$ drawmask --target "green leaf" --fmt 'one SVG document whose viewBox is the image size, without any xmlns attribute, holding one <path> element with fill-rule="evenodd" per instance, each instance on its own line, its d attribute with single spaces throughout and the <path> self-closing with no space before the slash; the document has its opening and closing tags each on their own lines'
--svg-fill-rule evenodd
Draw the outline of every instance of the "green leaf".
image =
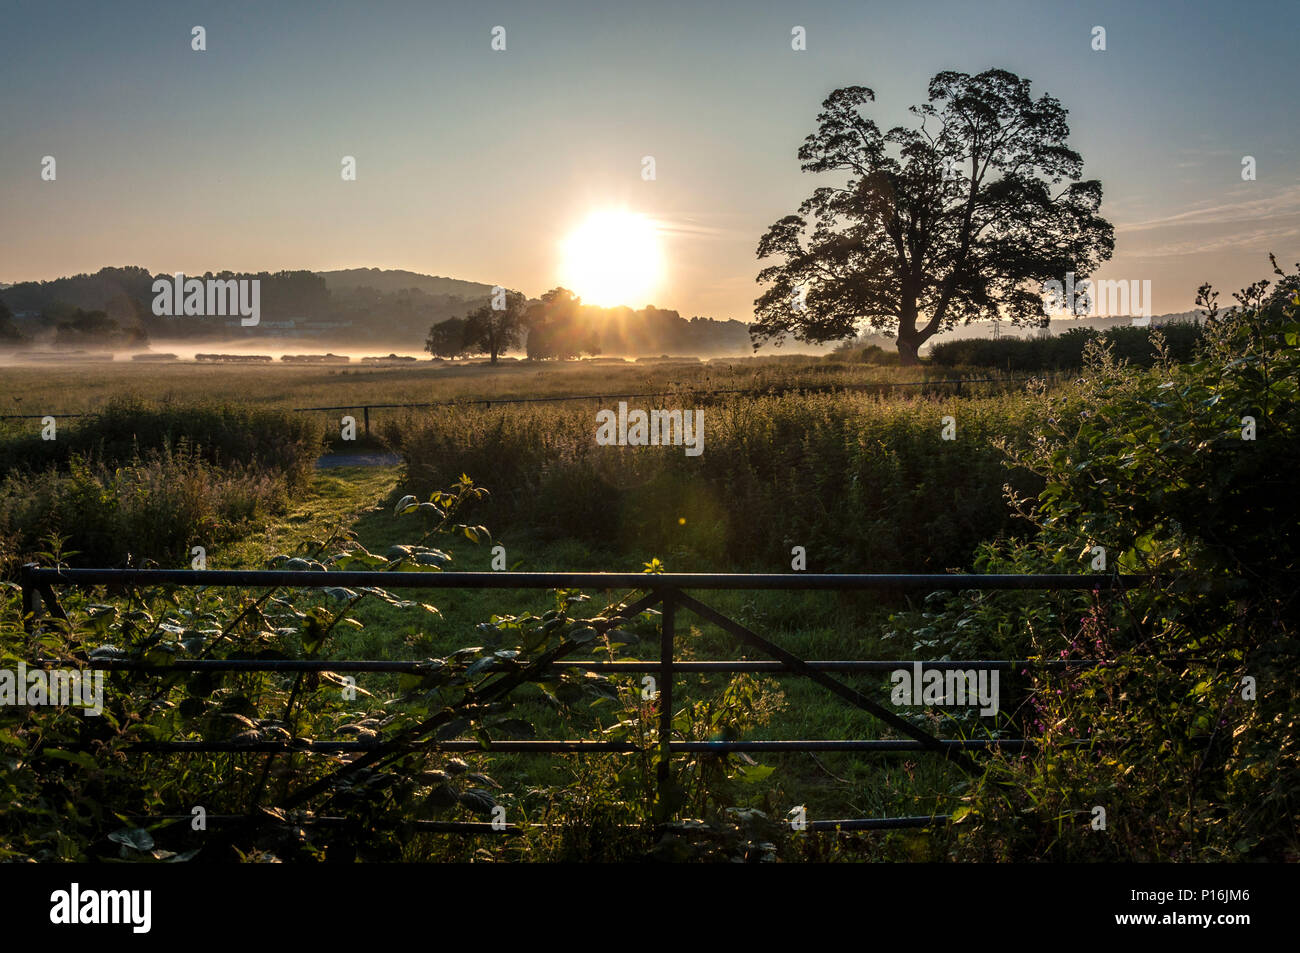
<svg viewBox="0 0 1300 953">
<path fill-rule="evenodd" d="M 737 779 L 743 783 L 748 784 L 758 783 L 766 779 L 776 770 L 774 766 L 754 765 L 744 765 L 739 768 L 737 775 Z"/>
<path fill-rule="evenodd" d="M 76 752 L 59 749 L 44 749 L 43 754 L 49 757 L 70 762 L 88 770 L 96 770 L 99 766 L 96 760 L 89 754 L 85 752 Z"/>
<path fill-rule="evenodd" d="M 135 850 L 144 851 L 151 851 L 154 846 L 154 839 L 148 831 L 142 828 L 125 828 L 108 834 L 109 840 Z"/>
<path fill-rule="evenodd" d="M 586 644 L 596 639 L 599 634 L 595 628 L 588 626 L 582 626 L 571 630 L 568 634 L 569 639 L 580 644 Z"/>
<path fill-rule="evenodd" d="M 488 726 L 496 732 L 511 738 L 536 738 L 536 727 L 529 722 L 520 718 L 508 718 L 501 721 L 492 723 Z"/>
<path fill-rule="evenodd" d="M 478 788 L 473 788 L 460 793 L 458 800 L 461 805 L 480 815 L 490 815 L 498 804 L 488 791 Z"/>
</svg>

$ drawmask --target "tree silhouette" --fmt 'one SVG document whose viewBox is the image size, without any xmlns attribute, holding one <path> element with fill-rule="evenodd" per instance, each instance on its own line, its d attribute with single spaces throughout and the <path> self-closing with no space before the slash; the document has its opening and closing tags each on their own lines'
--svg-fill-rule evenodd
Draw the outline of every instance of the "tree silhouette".
<svg viewBox="0 0 1300 953">
<path fill-rule="evenodd" d="M 488 304 L 472 311 L 466 316 L 465 339 L 466 350 L 475 353 L 488 353 L 492 364 L 497 363 L 499 355 L 504 354 L 509 348 L 518 346 L 522 340 L 525 330 L 523 319 L 526 298 L 521 292 L 509 291 L 505 293 L 505 307 L 499 310 Z"/>
<path fill-rule="evenodd" d="M 591 319 L 592 309 L 582 305 L 580 297 L 565 288 L 557 287 L 543 294 L 540 301 L 530 306 L 525 316 L 525 323 L 528 329 L 526 352 L 530 359 L 572 359 L 583 353 L 600 354 L 599 337 Z"/>
<path fill-rule="evenodd" d="M 430 328 L 424 349 L 435 357 L 454 358 L 462 355 L 466 348 L 466 320 L 461 318 L 451 318 L 434 325 Z"/>
<path fill-rule="evenodd" d="M 928 103 L 910 107 L 917 128 L 895 127 L 884 133 L 860 111 L 875 95 L 865 87 L 838 88 L 824 101 L 818 129 L 797 152 L 804 172 L 849 174 L 845 184 L 817 187 L 796 213 L 774 223 L 758 244 L 757 257 L 785 259 L 760 271 L 757 281 L 771 286 L 755 301 L 757 319 L 750 331 L 754 346 L 790 335 L 804 342 L 823 343 L 852 337 L 861 325 L 895 333 L 902 364 L 915 364 L 920 346 L 936 334 L 981 316 L 1045 325 L 1041 284 L 1073 272 L 1078 280 L 1092 273 L 1113 251 L 1113 228 L 1097 214 L 1103 193 L 1098 180 L 1081 181 L 1082 157 L 1067 146 L 1066 111 L 1053 96 L 1030 97 L 1030 82 L 1002 69 L 973 75 L 942 71 L 929 82 Z"/>
<path fill-rule="evenodd" d="M 0 344 L 10 345 L 19 343 L 23 340 L 23 336 L 16 326 L 12 314 L 4 301 L 0 300 Z"/>
</svg>

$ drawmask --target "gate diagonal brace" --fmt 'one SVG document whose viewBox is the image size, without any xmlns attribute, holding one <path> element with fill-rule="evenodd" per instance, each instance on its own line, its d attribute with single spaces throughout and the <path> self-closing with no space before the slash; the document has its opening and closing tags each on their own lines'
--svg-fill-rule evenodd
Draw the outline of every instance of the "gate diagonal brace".
<svg viewBox="0 0 1300 953">
<path fill-rule="evenodd" d="M 56 618 L 66 623 L 70 621 L 68 616 L 60 604 L 52 586 L 46 584 L 38 587 L 39 592 L 47 610 Z"/>
<path fill-rule="evenodd" d="M 678 592 L 677 602 L 701 618 L 718 626 L 744 642 L 780 661 L 791 671 L 806 677 L 921 743 L 935 753 L 956 764 L 969 773 L 977 774 L 980 770 L 968 756 L 946 745 L 939 739 L 917 727 L 856 690 L 825 673 L 810 666 L 803 660 L 686 594 Z"/>
<path fill-rule="evenodd" d="M 386 757 L 392 757 L 392 752 L 378 750 L 361 757 L 328 775 L 297 790 L 284 801 L 282 807 L 287 808 L 297 807 L 313 797 L 336 786 L 340 781 L 363 768 L 371 767 Z M 440 712 L 420 723 L 400 732 L 391 741 L 400 744 L 414 742 L 438 728 L 444 714 Z M 632 602 L 624 604 L 613 614 L 617 617 L 630 618 L 658 604 L 663 597 L 659 592 L 653 592 Z M 505 680 L 497 679 L 485 687 L 480 700 L 489 701 L 505 694 L 498 686 L 508 686 L 507 691 L 514 686 Z M 581 647 L 575 644 L 568 649 L 572 651 Z M 491 750 L 489 744 L 484 750 Z"/>
</svg>

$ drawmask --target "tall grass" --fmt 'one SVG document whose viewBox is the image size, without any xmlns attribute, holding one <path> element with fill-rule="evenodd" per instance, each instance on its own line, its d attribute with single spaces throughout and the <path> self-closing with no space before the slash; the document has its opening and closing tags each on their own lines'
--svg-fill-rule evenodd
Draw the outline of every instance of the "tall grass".
<svg viewBox="0 0 1300 953">
<path fill-rule="evenodd" d="M 283 472 L 242 466 L 219 470 L 184 443 L 178 448 L 167 447 L 119 467 L 74 456 L 66 469 L 49 468 L 38 472 L 13 472 L 0 480 L 0 571 L 9 576 L 18 563 L 45 549 L 51 536 L 67 539 L 66 548 L 76 554 L 66 560 L 73 565 L 104 566 L 140 565 L 150 560 L 175 568 L 188 567 L 191 546 L 209 547 L 236 538 L 283 508 L 290 488 Z"/>
<path fill-rule="evenodd" d="M 289 496 L 307 486 L 324 439 L 320 422 L 284 411 L 219 404 L 148 403 L 137 398 L 122 398 L 85 418 L 58 421 L 54 440 L 44 440 L 38 428 L 10 426 L 0 433 L 0 571 L 10 574 L 18 563 L 45 549 L 50 537 L 65 538 L 75 564 L 109 566 L 152 560 L 171 565 L 185 565 L 191 545 L 208 546 L 238 537 L 282 509 Z"/>
<path fill-rule="evenodd" d="M 681 447 L 615 447 L 595 445 L 595 408 L 548 405 L 501 410 L 467 409 L 389 421 L 383 433 L 406 457 L 408 490 L 423 495 L 466 473 L 493 492 L 484 519 L 492 525 L 535 531 L 544 538 L 574 538 L 621 553 L 670 557 L 670 569 L 789 570 L 793 546 L 805 546 L 809 571 L 919 571 L 967 565 L 975 545 L 1014 528 L 1000 488 L 1009 481 L 1022 492 L 1037 492 L 1033 476 L 1006 468 L 995 439 L 1024 439 L 1031 429 L 1031 404 L 1022 395 L 954 399 L 884 399 L 863 394 L 827 393 L 726 399 L 704 406 L 704 451 L 688 458 Z M 941 439 L 944 416 L 955 418 L 956 440 Z"/>
<path fill-rule="evenodd" d="M 323 445 L 322 422 L 307 415 L 245 405 L 165 401 L 153 402 L 133 397 L 116 398 L 86 417 L 57 420 L 54 440 L 44 439 L 39 426 L 10 424 L 0 431 L 0 474 L 21 468 L 34 472 L 50 467 L 66 467 L 73 458 L 92 459 L 109 465 L 125 463 L 151 451 L 188 445 L 188 453 L 217 468 L 250 467 L 279 471 L 293 486 L 305 485 Z"/>
</svg>

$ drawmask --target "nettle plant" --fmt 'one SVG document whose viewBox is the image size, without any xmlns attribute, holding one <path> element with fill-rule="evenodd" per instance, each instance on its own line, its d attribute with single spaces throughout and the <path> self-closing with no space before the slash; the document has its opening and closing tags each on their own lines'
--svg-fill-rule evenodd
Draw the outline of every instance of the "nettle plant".
<svg viewBox="0 0 1300 953">
<path fill-rule="evenodd" d="M 1111 554 L 1105 571 L 1144 574 L 1149 580 L 1124 594 L 1041 598 L 1031 617 L 996 599 L 983 612 L 955 599 L 946 612 L 973 620 L 962 636 L 990 639 L 1026 617 L 1025 650 L 1032 656 L 1101 662 L 1066 674 L 1033 674 L 1032 717 L 1025 730 L 1039 743 L 1035 754 L 997 760 L 960 810 L 961 850 L 970 855 L 1193 860 L 1300 857 L 1293 821 L 1300 803 L 1300 716 L 1294 674 L 1300 661 L 1295 527 L 1300 510 L 1293 482 L 1300 463 L 1300 280 L 1273 264 L 1279 287 L 1260 281 L 1236 295 L 1236 305 L 1222 314 L 1208 285 L 1202 288 L 1206 340 L 1195 361 L 1180 366 L 1161 360 L 1151 371 L 1137 372 L 1095 348 L 1083 377 L 1071 391 L 1043 397 L 1046 427 L 1027 450 L 1008 449 L 1014 462 L 1042 476 L 1046 486 L 1036 500 L 1012 499 L 1033 529 L 1028 539 L 984 547 L 982 569 L 997 572 L 1088 572 L 1098 544 Z M 1099 806 L 1109 817 L 1104 831 L 1092 819 Z"/>
</svg>

